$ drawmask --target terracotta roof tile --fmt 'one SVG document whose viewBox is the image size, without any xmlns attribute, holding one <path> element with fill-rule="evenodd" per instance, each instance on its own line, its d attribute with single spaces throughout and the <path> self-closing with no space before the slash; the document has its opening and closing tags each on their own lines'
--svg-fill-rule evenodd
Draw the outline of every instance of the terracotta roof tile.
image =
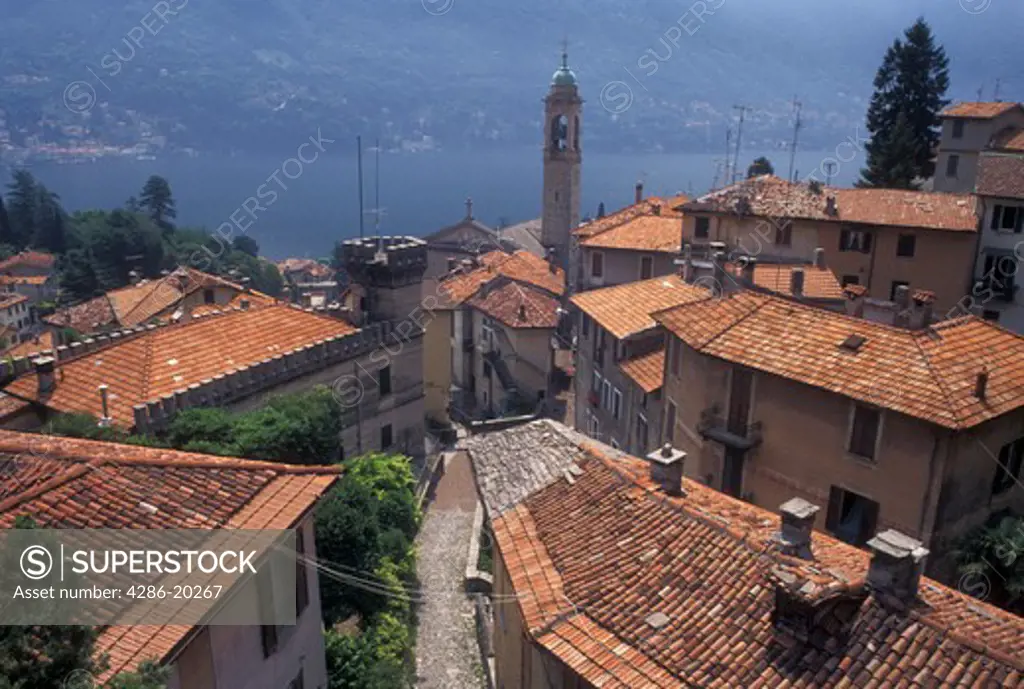
<svg viewBox="0 0 1024 689">
<path fill-rule="evenodd" d="M 11 292 L 0 293 L 0 309 L 8 308 L 17 304 L 25 302 L 28 300 L 26 296 Z"/>
<path fill-rule="evenodd" d="M 541 288 L 555 295 L 562 295 L 565 290 L 564 272 L 559 268 L 553 272 L 548 262 L 524 250 L 518 250 L 511 254 L 496 250 L 480 256 L 477 265 L 468 270 L 458 269 L 442 280 L 440 284 L 441 291 L 447 298 L 449 305 L 461 304 L 471 297 L 486 283 L 501 276 Z"/>
<path fill-rule="evenodd" d="M 55 350 L 57 346 L 53 331 L 44 331 L 37 336 L 29 340 L 14 345 L 9 347 L 2 352 L 2 357 L 16 358 L 20 358 L 28 356 L 32 354 Z"/>
<path fill-rule="evenodd" d="M 235 310 L 156 328 L 141 334 L 134 334 L 115 344 L 57 364 L 57 389 L 43 401 L 47 407 L 58 411 L 86 413 L 98 417 L 102 415 L 98 387 L 102 382 L 109 386 L 110 415 L 118 426 L 131 427 L 134 423 L 133 406 L 164 396 L 203 380 L 330 337 L 349 335 L 357 330 L 343 321 L 280 304 L 249 307 L 247 311 Z M 35 373 L 17 379 L 6 388 L 6 392 L 31 401 L 40 401 Z"/>
<path fill-rule="evenodd" d="M 636 204 L 631 205 L 582 225 L 572 232 L 581 238 L 581 243 L 585 238 L 594 236 L 632 221 L 647 216 L 658 216 L 666 218 L 673 217 L 678 219 L 682 218 L 682 213 L 675 209 L 688 201 L 688 197 L 684 195 L 679 195 L 672 197 L 649 197 Z M 678 229 L 681 236 L 681 220 Z"/>
<path fill-rule="evenodd" d="M 338 477 L 340 468 L 327 466 L 299 466 L 195 454 L 176 451 L 12 432 L 0 430 L 0 528 L 11 528 L 17 515 L 29 515 L 40 528 L 265 528 L 284 529 L 293 527 Z M 193 629 L 185 624 L 103 628 L 97 640 L 96 653 L 110 653 L 110 668 L 99 678 L 101 682 L 150 658 L 164 659 Z"/>
<path fill-rule="evenodd" d="M 663 382 L 665 365 L 665 349 L 663 347 L 655 351 L 619 363 L 620 370 L 640 387 L 647 394 L 661 388 Z"/>
<path fill-rule="evenodd" d="M 686 479 L 683 497 L 669 497 L 650 480 L 648 463 L 574 434 L 559 423 L 545 420 L 527 425 L 544 431 L 553 450 L 560 442 L 566 454 L 583 455 L 571 477 L 549 481 L 502 513 L 491 515 L 495 541 L 531 638 L 596 687 L 811 687 L 1024 686 L 1024 620 L 927 579 L 921 581 L 918 604 L 908 611 L 885 606 L 864 585 L 870 555 L 818 531 L 812 534 L 812 561 L 786 556 L 778 549 L 779 516 Z M 809 642 L 778 629 L 772 619 L 782 575 L 793 580 L 801 598 L 822 621 L 832 600 L 850 600 L 854 615 L 846 644 L 828 638 L 826 621 Z M 524 426 L 473 438 L 469 450 L 475 467 L 480 462 L 513 473 L 535 461 L 530 444 L 519 439 Z"/>
<path fill-rule="evenodd" d="M 1024 155 L 989 153 L 983 153 L 979 158 L 976 185 L 977 193 L 984 196 L 1024 199 Z"/>
<path fill-rule="evenodd" d="M 1016 152 L 1024 152 L 1024 129 L 1016 127 L 1008 127 L 995 135 L 989 146 L 991 149 Z"/>
<path fill-rule="evenodd" d="M 711 293 L 706 289 L 685 283 L 679 275 L 668 275 L 647 280 L 587 291 L 573 296 L 571 301 L 587 315 L 618 339 L 655 327 L 656 323 L 650 314 L 656 311 L 709 298 Z"/>
<path fill-rule="evenodd" d="M 840 300 L 844 298 L 843 291 L 835 275 L 831 270 L 810 265 L 775 264 L 758 262 L 754 268 L 754 283 L 757 287 L 786 296 L 791 296 L 792 272 L 796 267 L 804 272 L 803 296 L 813 299 L 831 299 Z M 725 267 L 730 274 L 737 278 L 741 276 L 741 265 L 728 262 Z"/>
<path fill-rule="evenodd" d="M 943 117 L 958 117 L 982 119 L 991 119 L 1020 106 L 1017 102 L 962 102 L 950 105 L 939 114 Z"/>
<path fill-rule="evenodd" d="M 682 220 L 677 213 L 669 216 L 643 215 L 635 217 L 605 231 L 591 235 L 580 242 L 581 246 L 589 248 L 616 249 L 661 252 L 677 254 L 682 250 Z"/>
<path fill-rule="evenodd" d="M 8 258 L 0 262 L 0 272 L 12 270 L 17 267 L 28 267 L 49 270 L 54 267 L 56 260 L 54 255 L 42 252 L 34 251 L 24 251 Z"/>
<path fill-rule="evenodd" d="M 555 328 L 558 324 L 559 301 L 546 292 L 527 285 L 522 285 L 513 281 L 506 281 L 505 283 L 488 288 L 469 299 L 466 303 L 512 328 Z"/>
<path fill-rule="evenodd" d="M 826 222 L 851 223 L 955 231 L 976 232 L 979 220 L 977 199 L 973 195 L 886 189 L 862 189 L 824 188 L 817 194 L 809 185 L 789 182 L 770 175 L 752 178 L 710 193 L 684 205 L 685 212 L 739 213 L 764 218 L 806 219 Z M 833 216 L 826 213 L 827 198 L 831 196 L 836 198 L 837 213 Z"/>
<path fill-rule="evenodd" d="M 751 292 L 743 292 L 716 299 L 673 308 L 654 314 L 654 318 L 676 336 L 701 353 L 811 385 L 953 429 L 969 428 L 1024 405 L 1024 338 L 972 316 L 943 321 L 928 328 L 914 331 L 885 325 Z M 988 393 L 983 401 L 973 397 L 977 375 L 985 368 L 989 373 Z M 866 339 L 856 351 L 841 345 L 852 334 Z"/>
<path fill-rule="evenodd" d="M 0 275 L 0 285 L 28 285 L 39 286 L 44 285 L 47 281 L 51 279 L 50 275 L 17 276 L 9 275 Z"/>
<path fill-rule="evenodd" d="M 288 258 L 276 264 L 279 271 L 282 275 L 295 272 L 306 272 L 315 278 L 327 279 L 333 276 L 334 271 L 328 266 L 313 259 L 293 258 Z"/>
</svg>

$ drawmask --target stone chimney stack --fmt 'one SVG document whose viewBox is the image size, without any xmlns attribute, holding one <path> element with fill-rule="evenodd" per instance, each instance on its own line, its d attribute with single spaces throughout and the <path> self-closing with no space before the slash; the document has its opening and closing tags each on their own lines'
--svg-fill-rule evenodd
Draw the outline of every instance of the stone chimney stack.
<svg viewBox="0 0 1024 689">
<path fill-rule="evenodd" d="M 251 304 L 249 299 L 245 298 L 239 300 L 239 305 L 240 309 L 244 311 L 248 311 Z"/>
<path fill-rule="evenodd" d="M 447 271 L 450 273 L 456 270 L 458 263 L 457 259 L 453 256 L 449 256 L 447 259 Z"/>
<path fill-rule="evenodd" d="M 909 327 L 911 323 L 911 316 L 910 293 L 909 288 L 905 285 L 901 285 L 896 287 L 894 296 L 895 310 L 893 321 L 893 325 L 900 327 Z"/>
<path fill-rule="evenodd" d="M 822 270 L 826 269 L 825 252 L 823 248 L 819 247 L 814 250 L 814 264 L 816 268 Z"/>
<path fill-rule="evenodd" d="M 635 204 L 639 204 L 643 199 L 643 183 L 640 181 L 638 181 L 635 186 Z"/>
<path fill-rule="evenodd" d="M 791 270 L 790 281 L 790 291 L 792 296 L 798 298 L 803 297 L 804 291 L 805 274 L 803 268 L 795 267 Z"/>
<path fill-rule="evenodd" d="M 913 307 L 910 312 L 909 319 L 909 327 L 916 330 L 926 328 L 929 326 L 933 319 L 933 306 L 935 299 L 935 293 L 924 290 L 915 290 L 911 296 Z"/>
<path fill-rule="evenodd" d="M 757 263 L 756 257 L 750 256 L 748 257 L 742 257 L 740 260 L 740 274 L 741 282 L 747 287 L 753 286 L 755 281 L 754 279 Z"/>
<path fill-rule="evenodd" d="M 57 383 L 55 373 L 55 361 L 53 357 L 39 357 L 32 361 L 38 382 L 38 396 L 43 397 L 48 396 L 56 389 Z"/>
<path fill-rule="evenodd" d="M 683 244 L 683 255 L 682 259 L 677 259 L 675 262 L 679 269 L 679 276 L 687 283 L 692 283 L 694 279 L 694 269 L 692 257 L 692 246 L 689 244 Z"/>
<path fill-rule="evenodd" d="M 825 212 L 828 216 L 832 217 L 836 217 L 838 214 L 838 210 L 836 197 L 833 195 L 829 195 L 826 199 L 826 205 Z"/>
<path fill-rule="evenodd" d="M 890 529 L 877 535 L 867 543 L 872 555 L 867 577 L 867 584 L 884 603 L 907 606 L 916 600 L 920 580 L 924 567 L 924 561 L 929 553 L 922 543 L 898 531 Z"/>
<path fill-rule="evenodd" d="M 109 405 L 108 386 L 105 384 L 101 384 L 98 388 L 101 399 L 101 416 L 98 423 L 99 427 L 107 427 L 111 425 L 112 419 L 109 414 Z"/>
<path fill-rule="evenodd" d="M 989 374 L 987 368 L 984 368 L 977 374 L 974 392 L 975 397 L 980 400 L 984 400 L 987 393 L 987 386 L 989 378 Z"/>
<path fill-rule="evenodd" d="M 686 453 L 675 449 L 667 442 L 662 448 L 654 451 L 647 455 L 650 466 L 650 474 L 652 481 L 658 484 L 665 493 L 675 496 L 684 495 L 682 484 Z"/>
<path fill-rule="evenodd" d="M 811 545 L 813 528 L 815 517 L 821 508 L 800 498 L 793 498 L 780 506 L 781 520 L 780 542 L 782 550 L 785 554 L 806 559 L 812 559 Z"/>
<path fill-rule="evenodd" d="M 850 284 L 844 288 L 846 314 L 860 318 L 864 317 L 864 303 L 867 290 L 862 285 Z"/>
</svg>

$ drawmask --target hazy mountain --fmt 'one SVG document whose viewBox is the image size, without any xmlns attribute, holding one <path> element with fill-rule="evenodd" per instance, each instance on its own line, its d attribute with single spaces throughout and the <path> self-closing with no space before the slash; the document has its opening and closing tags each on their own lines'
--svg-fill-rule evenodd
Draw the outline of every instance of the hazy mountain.
<svg viewBox="0 0 1024 689">
<path fill-rule="evenodd" d="M 176 147 L 253 150 L 307 137 L 319 127 L 330 138 L 379 134 L 391 146 L 440 145 L 450 147 L 539 143 L 540 101 L 557 62 L 562 36 L 569 36 L 571 64 L 578 73 L 585 100 L 585 144 L 592 150 L 720 150 L 734 103 L 754 107 L 744 126 L 745 142 L 770 146 L 788 140 L 792 126 L 790 101 L 796 95 L 804 104 L 805 128 L 801 136 L 807 146 L 831 147 L 852 133 L 863 117 L 875 70 L 887 45 L 920 14 L 924 14 L 951 56 L 953 98 L 975 98 L 982 84 L 989 99 L 998 76 L 1003 99 L 1024 98 L 1024 79 L 1017 72 L 1024 50 L 1016 36 L 1024 21 L 1024 3 L 983 0 L 869 0 L 842 3 L 805 0 L 703 0 L 692 7 L 709 9 L 701 23 L 688 1 L 654 0 L 581 0 L 501 2 L 494 0 L 173 0 L 127 0 L 114 7 L 110 0 L 1 0 L 0 102 L 13 145 L 35 134 L 48 142 L 88 137 L 122 145 L 159 134 Z M 87 106 L 93 89 L 98 103 L 83 114 L 69 111 Z"/>
</svg>

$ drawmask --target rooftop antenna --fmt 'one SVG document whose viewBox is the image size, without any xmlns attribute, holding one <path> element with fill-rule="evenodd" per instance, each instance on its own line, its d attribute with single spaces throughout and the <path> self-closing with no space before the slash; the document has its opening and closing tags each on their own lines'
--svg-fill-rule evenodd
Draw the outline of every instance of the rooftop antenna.
<svg viewBox="0 0 1024 689">
<path fill-rule="evenodd" d="M 794 175 L 795 159 L 797 149 L 799 132 L 802 126 L 801 116 L 802 104 L 795 96 L 793 101 L 793 105 L 795 112 L 795 118 L 793 136 L 792 142 L 790 148 L 790 158 L 788 178 L 791 183 L 795 181 Z"/>
<path fill-rule="evenodd" d="M 730 175 L 731 145 L 732 126 L 728 126 L 726 133 L 726 155 L 724 160 L 724 164 L 723 187 L 729 185 Z"/>
<path fill-rule="evenodd" d="M 984 83 L 983 81 L 981 85 L 978 89 L 976 93 L 977 93 L 977 101 L 981 102 L 983 99 L 983 95 Z"/>
<path fill-rule="evenodd" d="M 732 183 L 736 183 L 739 166 L 739 158 L 741 146 L 742 134 L 742 130 L 746 111 L 753 109 L 743 105 L 734 105 L 733 108 L 739 110 L 739 122 L 738 124 L 734 163 L 732 171 Z"/>
<path fill-rule="evenodd" d="M 826 162 L 824 165 L 826 173 L 826 182 L 825 186 L 827 187 L 831 186 L 831 181 L 835 167 L 836 163 L 832 162 Z"/>
<path fill-rule="evenodd" d="M 714 159 L 714 174 L 712 182 L 710 189 L 713 190 L 717 189 L 718 183 L 719 175 L 722 169 L 722 163 L 721 159 Z"/>
<path fill-rule="evenodd" d="M 380 231 L 381 219 L 386 212 L 379 204 L 380 180 L 380 143 L 378 137 L 372 150 L 374 151 L 374 167 L 375 203 L 374 207 L 365 211 L 366 213 L 374 216 L 374 228 L 375 234 L 378 238 L 378 251 L 383 253 L 383 242 Z"/>
<path fill-rule="evenodd" d="M 993 97 L 993 101 L 1000 102 L 999 94 L 1001 82 L 1001 78 L 996 78 L 995 83 Z"/>
<path fill-rule="evenodd" d="M 361 239 L 364 237 L 364 223 L 363 180 L 362 151 L 361 136 L 357 136 L 357 155 L 358 177 L 359 213 L 359 235 Z"/>
</svg>

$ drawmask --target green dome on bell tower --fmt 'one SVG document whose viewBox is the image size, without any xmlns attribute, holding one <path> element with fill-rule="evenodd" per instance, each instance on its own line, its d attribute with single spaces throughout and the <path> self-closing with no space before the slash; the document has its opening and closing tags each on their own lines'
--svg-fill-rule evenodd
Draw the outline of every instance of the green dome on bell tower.
<svg viewBox="0 0 1024 689">
<path fill-rule="evenodd" d="M 567 51 L 563 50 L 562 55 L 562 63 L 558 70 L 553 74 L 552 81 L 552 86 L 577 86 L 577 79 L 575 73 L 569 68 Z"/>
</svg>

